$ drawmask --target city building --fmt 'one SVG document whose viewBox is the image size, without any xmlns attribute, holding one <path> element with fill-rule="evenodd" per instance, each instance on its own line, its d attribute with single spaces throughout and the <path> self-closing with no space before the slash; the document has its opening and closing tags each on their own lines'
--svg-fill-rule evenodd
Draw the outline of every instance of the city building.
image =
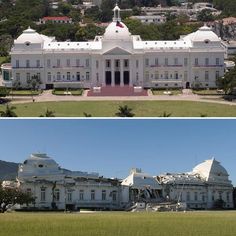
<svg viewBox="0 0 236 236">
<path fill-rule="evenodd" d="M 39 24 L 46 24 L 48 22 L 56 23 L 61 24 L 70 24 L 72 23 L 72 19 L 66 16 L 46 16 L 48 17 L 43 17 L 43 18 L 39 20 Z"/>
<path fill-rule="evenodd" d="M 152 24 L 150 23 L 157 24 L 161 24 L 166 22 L 166 16 L 160 15 L 141 15 L 139 16 L 133 16 L 129 17 L 132 19 L 136 19 L 141 21 L 141 23 L 148 24 Z"/>
<path fill-rule="evenodd" d="M 113 9 L 114 13 L 113 21 L 108 25 L 103 35 L 95 37 L 94 41 L 84 42 L 57 42 L 54 37 L 48 37 L 38 33 L 34 30 L 30 28 L 24 31 L 15 41 L 10 53 L 11 55 L 11 64 L 2 64 L 3 80 L 4 86 L 13 86 L 15 81 L 19 81 L 23 88 L 27 87 L 32 77 L 36 75 L 41 81 L 41 89 L 49 89 L 61 87 L 65 88 L 89 88 L 111 86 L 124 86 L 148 88 L 216 88 L 216 79 L 224 75 L 224 56 L 225 50 L 221 43 L 220 39 L 209 27 L 205 26 L 201 27 L 198 31 L 182 37 L 178 40 L 168 41 L 143 41 L 139 35 L 131 35 L 126 25 L 121 21 L 120 14 L 120 8 L 117 6 Z"/>
<path fill-rule="evenodd" d="M 21 208 L 51 209 L 60 209 L 78 210 L 82 208 L 91 209 L 97 209 L 124 210 L 136 205 L 136 203 L 142 203 L 155 205 L 162 204 L 160 205 L 170 204 L 174 205 L 183 204 L 189 209 L 210 209 L 215 207 L 216 203 L 222 201 L 223 207 L 227 209 L 233 208 L 233 187 L 226 170 L 219 162 L 214 159 L 207 160 L 195 167 L 192 172 L 182 173 L 169 173 L 156 176 L 152 176 L 136 168 L 132 169 L 128 177 L 122 180 L 115 178 L 106 178 L 96 173 L 90 173 L 78 171 L 70 171 L 62 168 L 51 158 L 44 154 L 31 154 L 19 167 L 17 181 L 3 181 L 3 187 L 18 187 L 24 191 L 32 194 L 35 199 L 35 203 L 28 205 L 22 205 Z"/>
</svg>

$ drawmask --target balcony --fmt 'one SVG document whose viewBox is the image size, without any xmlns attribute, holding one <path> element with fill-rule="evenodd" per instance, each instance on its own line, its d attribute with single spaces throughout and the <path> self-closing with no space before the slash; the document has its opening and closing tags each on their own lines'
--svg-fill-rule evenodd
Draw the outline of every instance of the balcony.
<svg viewBox="0 0 236 236">
<path fill-rule="evenodd" d="M 194 64 L 193 67 L 198 68 L 220 68 L 225 66 L 223 65 L 198 65 Z"/>
<path fill-rule="evenodd" d="M 154 68 L 157 67 L 155 68 L 162 67 L 175 67 L 173 68 L 183 67 L 183 65 L 181 64 L 177 64 L 179 65 L 151 65 L 149 66 L 153 68 L 154 66 Z"/>
<path fill-rule="evenodd" d="M 21 66 L 17 67 L 15 66 L 11 68 L 16 69 L 42 69 L 45 67 L 35 67 L 37 66 L 33 67 L 34 66 L 27 67 L 23 67 Z"/>
</svg>

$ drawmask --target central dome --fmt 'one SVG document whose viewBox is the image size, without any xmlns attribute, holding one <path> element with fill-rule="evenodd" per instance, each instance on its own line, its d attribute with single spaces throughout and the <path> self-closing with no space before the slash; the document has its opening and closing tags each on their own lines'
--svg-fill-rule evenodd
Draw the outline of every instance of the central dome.
<svg viewBox="0 0 236 236">
<path fill-rule="evenodd" d="M 25 44 L 26 43 L 40 44 L 44 41 L 40 34 L 39 34 L 34 30 L 29 27 L 28 29 L 23 31 L 23 32 L 15 41 L 15 43 Z"/>
<path fill-rule="evenodd" d="M 118 23 L 113 21 L 108 26 L 105 31 L 104 38 L 104 39 L 115 40 L 125 40 L 130 39 L 131 34 L 128 29 L 126 25 L 123 23 L 118 21 Z"/>
<path fill-rule="evenodd" d="M 113 22 L 111 22 L 108 26 L 105 31 L 104 38 L 104 39 L 113 40 L 129 40 L 131 36 L 131 34 L 128 29 L 126 25 L 122 22 L 121 23 L 120 13 L 120 9 L 116 3 L 115 9 L 114 7 L 113 11 L 114 13 Z"/>
</svg>

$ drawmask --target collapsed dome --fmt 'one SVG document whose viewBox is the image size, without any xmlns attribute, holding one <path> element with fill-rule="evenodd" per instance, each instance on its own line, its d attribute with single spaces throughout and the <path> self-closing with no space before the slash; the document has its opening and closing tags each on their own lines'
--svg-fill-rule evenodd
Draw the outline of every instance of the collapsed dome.
<svg viewBox="0 0 236 236">
<path fill-rule="evenodd" d="M 22 44 L 26 44 L 26 46 L 29 46 L 31 44 L 40 44 L 44 42 L 44 41 L 41 35 L 34 30 L 29 27 L 28 29 L 23 31 L 23 32 L 15 41 L 15 43 Z"/>
</svg>

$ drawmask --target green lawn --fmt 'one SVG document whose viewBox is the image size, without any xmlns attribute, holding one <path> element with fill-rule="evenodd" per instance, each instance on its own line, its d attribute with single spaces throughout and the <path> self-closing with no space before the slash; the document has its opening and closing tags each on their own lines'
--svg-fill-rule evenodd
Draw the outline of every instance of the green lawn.
<svg viewBox="0 0 236 236">
<path fill-rule="evenodd" d="M 70 102 L 64 101 L 66 102 L 37 102 L 33 103 L 21 104 L 14 105 L 16 108 L 15 112 L 18 116 L 31 117 L 37 117 L 44 113 L 48 109 L 54 111 L 56 117 L 83 117 L 85 112 L 92 115 L 94 117 L 109 117 L 114 116 L 118 109 L 120 105 L 127 105 L 132 108 L 134 113 L 136 117 L 157 117 L 162 116 L 164 112 L 171 113 L 171 117 L 199 117 L 203 114 L 209 117 L 236 117 L 236 106 L 218 104 L 214 103 L 195 102 L 185 101 L 90 101 Z M 0 110 L 5 110 L 5 105 L 0 105 Z"/>
<path fill-rule="evenodd" d="M 152 89 L 153 96 L 154 95 L 166 95 L 163 93 L 168 91 L 172 93 L 169 95 L 175 95 L 182 94 L 182 90 L 180 89 L 172 89 L 166 90 L 156 89 Z M 167 96 L 169 96 L 168 94 Z"/>
<path fill-rule="evenodd" d="M 206 89 L 201 89 L 203 90 L 193 90 L 194 95 L 195 94 L 202 95 L 224 95 L 224 92 L 220 92 L 216 89 L 208 89 L 210 90 Z"/>
<path fill-rule="evenodd" d="M 4 63 L 6 61 L 7 57 L 1 57 L 0 55 L 0 65 Z"/>
<path fill-rule="evenodd" d="M 55 95 L 68 95 L 64 93 L 66 92 L 70 92 L 72 96 L 73 95 L 76 96 L 81 96 L 83 93 L 83 89 L 67 89 L 69 90 L 63 89 L 55 89 L 51 92 Z"/>
<path fill-rule="evenodd" d="M 57 236 L 136 236 L 236 236 L 236 226 L 235 222 L 236 216 L 236 212 L 191 212 L 151 213 L 111 212 L 98 212 L 93 214 L 67 213 L 8 213 L 0 214 L 0 223 L 1 227 L 0 236 Z"/>
<path fill-rule="evenodd" d="M 9 96 L 30 96 L 34 95 L 34 96 L 38 95 L 42 93 L 42 91 L 36 90 L 38 91 L 24 90 L 12 90 L 11 92 L 10 90 Z"/>
</svg>

